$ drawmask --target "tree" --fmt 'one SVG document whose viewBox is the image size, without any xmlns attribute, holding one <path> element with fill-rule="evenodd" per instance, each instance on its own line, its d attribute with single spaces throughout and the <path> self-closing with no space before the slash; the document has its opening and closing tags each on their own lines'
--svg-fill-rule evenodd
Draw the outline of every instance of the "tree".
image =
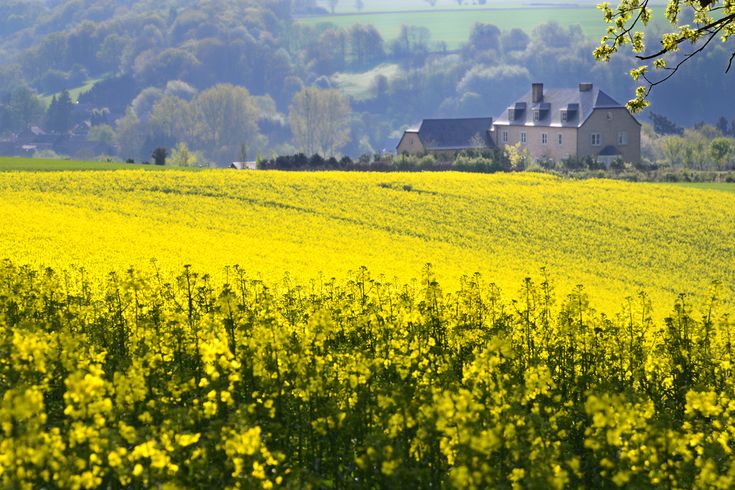
<svg viewBox="0 0 735 490">
<path fill-rule="evenodd" d="M 654 19 L 653 11 L 650 7 L 651 0 L 619 0 L 617 7 L 613 8 L 607 3 L 603 3 L 599 6 L 608 25 L 607 33 L 601 38 L 600 44 L 594 51 L 595 58 L 599 61 L 608 61 L 624 46 L 629 45 L 640 65 L 630 71 L 631 77 L 639 83 L 634 96 L 627 104 L 632 111 L 640 111 L 649 105 L 648 97 L 653 89 L 673 77 L 681 66 L 702 52 L 719 39 L 723 43 L 727 43 L 735 32 L 735 7 L 730 0 L 669 0 L 665 12 L 665 18 L 672 28 L 659 37 L 660 45 L 649 51 L 643 30 L 658 18 Z M 729 72 L 735 59 L 735 52 L 733 52 L 724 71 Z"/>
<path fill-rule="evenodd" d="M 359 67 L 367 67 L 372 66 L 384 59 L 385 55 L 384 50 L 384 41 L 382 37 L 375 27 L 371 25 L 364 25 L 356 24 L 349 29 L 349 37 L 352 56 L 352 63 Z"/>
<path fill-rule="evenodd" d="M 727 120 L 724 116 L 721 116 L 718 120 L 716 124 L 717 129 L 721 132 L 722 135 L 728 135 L 729 133 L 728 121 Z"/>
<path fill-rule="evenodd" d="M 118 149 L 118 153 L 125 158 L 140 159 L 146 158 L 143 148 L 145 137 L 141 129 L 141 123 L 139 119 L 132 108 L 128 108 L 124 116 L 116 121 L 116 138 Z"/>
<path fill-rule="evenodd" d="M 335 12 L 336 7 L 338 3 L 338 0 L 327 0 L 327 3 L 329 7 L 332 14 L 336 13 Z"/>
<path fill-rule="evenodd" d="M 513 145 L 506 145 L 504 148 L 504 153 L 514 171 L 523 170 L 527 162 L 529 155 L 527 148 L 522 147 L 521 143 L 517 143 Z"/>
<path fill-rule="evenodd" d="M 686 143 L 684 155 L 684 164 L 689 168 L 697 168 L 703 171 L 708 159 L 708 143 L 707 139 L 703 133 L 697 130 L 689 129 L 685 129 L 683 137 Z"/>
<path fill-rule="evenodd" d="M 418 66 L 422 65 L 429 52 L 429 44 L 431 37 L 431 33 L 428 28 L 421 26 L 412 26 L 402 25 L 398 38 L 390 42 L 390 50 L 395 57 L 402 61 L 409 61 Z"/>
<path fill-rule="evenodd" d="M 468 70 L 458 84 L 457 87 L 458 92 L 462 94 L 470 92 L 478 94 L 482 96 L 487 100 L 493 100 L 493 94 L 500 93 L 511 93 L 516 87 L 523 86 L 527 86 L 531 79 L 531 75 L 525 67 L 514 65 L 507 65 L 500 64 L 490 67 L 479 65 L 475 66 Z"/>
<path fill-rule="evenodd" d="M 681 135 L 684 133 L 684 129 L 676 124 L 665 116 L 652 112 L 648 115 L 653 124 L 654 131 L 658 134 L 663 135 Z"/>
<path fill-rule="evenodd" d="M 133 100 L 131 104 L 132 109 L 134 110 L 137 116 L 144 120 L 147 119 L 153 108 L 156 103 L 157 102 L 164 97 L 163 91 L 155 87 L 148 87 L 140 92 Z"/>
<path fill-rule="evenodd" d="M 710 143 L 710 154 L 717 165 L 721 168 L 726 163 L 735 150 L 735 143 L 732 138 L 719 137 L 713 139 Z"/>
<path fill-rule="evenodd" d="M 195 153 L 191 152 L 185 143 L 179 142 L 171 152 L 169 162 L 172 165 L 182 167 L 192 167 L 196 165 L 198 159 Z"/>
<path fill-rule="evenodd" d="M 312 69 L 319 74 L 329 75 L 343 69 L 345 65 L 347 42 L 347 37 L 346 32 L 341 29 L 330 28 L 323 31 L 317 40 L 309 45 L 307 49 L 307 57 Z"/>
<path fill-rule="evenodd" d="M 132 41 L 129 37 L 125 36 L 125 37 L 115 33 L 112 33 L 106 37 L 97 51 L 96 56 L 99 61 L 105 69 L 112 71 L 116 71 L 119 67 L 126 48 Z"/>
<path fill-rule="evenodd" d="M 115 133 L 113 129 L 109 125 L 105 124 L 94 126 L 89 130 L 87 137 L 88 141 L 92 142 L 96 142 L 100 143 L 104 145 L 108 148 L 113 148 L 115 141 Z"/>
<path fill-rule="evenodd" d="M 363 10 L 364 6 L 364 1 L 362 0 L 356 0 L 355 3 L 355 8 L 360 12 Z"/>
<path fill-rule="evenodd" d="M 530 42 L 530 38 L 524 30 L 518 28 L 514 28 L 509 31 L 502 32 L 501 39 L 502 50 L 506 53 L 514 51 L 525 51 Z"/>
<path fill-rule="evenodd" d="M 53 97 L 47 112 L 47 125 L 50 130 L 62 133 L 64 133 L 70 130 L 72 126 L 72 117 L 73 103 L 68 91 L 64 90 L 58 98 L 55 96 Z"/>
<path fill-rule="evenodd" d="M 247 89 L 227 84 L 215 86 L 201 93 L 194 98 L 193 104 L 198 132 L 198 138 L 203 148 L 216 158 L 232 161 L 237 156 L 240 145 L 244 143 L 251 147 L 256 146 L 260 137 L 258 125 L 259 111 L 252 97 Z"/>
<path fill-rule="evenodd" d="M 372 88 L 375 99 L 379 99 L 386 96 L 388 94 L 390 86 L 388 78 L 384 74 L 379 74 L 374 77 Z"/>
<path fill-rule="evenodd" d="M 167 82 L 166 87 L 164 93 L 168 96 L 174 96 L 189 101 L 196 95 L 197 91 L 196 89 L 187 83 L 180 80 L 172 80 Z"/>
<path fill-rule="evenodd" d="M 19 87 L 14 89 L 0 101 L 0 131 L 20 131 L 32 124 L 38 123 L 45 113 L 45 108 L 43 103 L 33 91 L 26 87 Z"/>
<path fill-rule="evenodd" d="M 190 103 L 178 97 L 170 96 L 165 96 L 154 104 L 150 114 L 148 122 L 150 131 L 171 139 L 178 141 L 185 141 L 190 142 L 194 140 L 195 134 L 195 120 L 194 111 Z"/>
<path fill-rule="evenodd" d="M 168 154 L 166 149 L 162 147 L 158 147 L 152 152 L 151 157 L 153 158 L 156 165 L 161 165 L 161 166 L 165 165 Z"/>
<path fill-rule="evenodd" d="M 472 29 L 469 40 L 469 48 L 477 50 L 498 50 L 500 47 L 500 40 L 501 32 L 499 28 L 491 24 L 475 23 Z"/>
<path fill-rule="evenodd" d="M 303 90 L 296 94 L 289 109 L 290 123 L 296 146 L 309 155 L 319 153 L 324 156 L 334 156 L 350 141 L 350 122 L 352 112 L 347 98 L 336 89 L 319 89 L 311 87 Z"/>
</svg>

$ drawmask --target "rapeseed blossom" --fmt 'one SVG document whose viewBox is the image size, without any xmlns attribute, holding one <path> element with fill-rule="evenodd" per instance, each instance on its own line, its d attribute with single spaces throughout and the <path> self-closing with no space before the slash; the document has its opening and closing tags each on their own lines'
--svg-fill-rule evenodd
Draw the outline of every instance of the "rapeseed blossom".
<svg viewBox="0 0 735 490">
<path fill-rule="evenodd" d="M 597 314 L 587 291 L 579 286 L 563 298 L 548 277 L 524 280 L 516 300 L 506 300 L 496 284 L 488 284 L 480 273 L 462 278 L 460 290 L 446 293 L 428 266 L 416 284 L 389 283 L 363 269 L 345 279 L 305 287 L 291 279 L 271 284 L 238 271 L 224 285 L 187 267 L 177 276 L 131 271 L 125 280 L 114 274 L 94 285 L 87 275 L 36 270 L 6 262 L 0 265 L 0 311 L 13 312 L 0 317 L 0 347 L 7 361 L 0 363 L 0 486 L 16 488 L 200 487 L 269 489 L 282 486 L 435 487 L 463 488 L 669 487 L 731 488 L 735 483 L 735 388 L 732 375 L 730 303 L 713 296 L 695 308 L 688 296 L 680 296 L 664 322 L 656 322 L 648 295 L 628 299 L 619 315 Z"/>
<path fill-rule="evenodd" d="M 0 174 L 0 218 L 5 225 L 0 245 L 0 289 L 0 485 L 4 488 L 234 488 L 321 487 L 522 488 L 611 487 L 732 488 L 735 484 L 735 390 L 731 341 L 733 336 L 735 204 L 732 196 L 664 186 L 601 181 L 572 182 L 539 175 L 369 175 L 200 172 Z"/>
<path fill-rule="evenodd" d="M 118 283 L 138 279 L 127 277 L 128 269 L 175 274 L 187 263 L 221 280 L 237 272 L 227 266 L 240 263 L 253 277 L 277 283 L 288 273 L 305 284 L 348 275 L 363 266 L 393 282 L 412 283 L 425 263 L 432 263 L 442 285 L 457 289 L 461 276 L 478 271 L 507 292 L 514 292 L 526 277 L 535 276 L 546 266 L 561 291 L 568 291 L 583 283 L 600 311 L 615 314 L 625 299 L 645 290 L 656 305 L 671 304 L 679 292 L 705 294 L 710 284 L 719 281 L 727 299 L 734 294 L 735 194 L 676 187 L 672 185 L 631 183 L 602 180 L 575 181 L 534 174 L 477 175 L 460 173 L 386 174 L 256 172 L 170 172 L 117 171 L 111 172 L 0 172 L 0 258 L 61 270 L 83 268 L 91 280 L 102 281 L 111 270 L 116 270 Z M 239 292 L 231 291 L 218 300 L 224 308 Z"/>
</svg>

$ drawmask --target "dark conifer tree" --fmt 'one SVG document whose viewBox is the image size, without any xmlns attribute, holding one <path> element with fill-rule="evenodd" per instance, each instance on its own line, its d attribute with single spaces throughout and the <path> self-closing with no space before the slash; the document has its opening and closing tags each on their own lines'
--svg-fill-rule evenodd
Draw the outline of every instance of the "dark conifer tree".
<svg viewBox="0 0 735 490">
<path fill-rule="evenodd" d="M 54 96 L 47 112 L 47 129 L 53 131 L 62 133 L 67 132 L 72 128 L 72 116 L 73 104 L 69 92 L 65 90 L 58 98 Z"/>
</svg>

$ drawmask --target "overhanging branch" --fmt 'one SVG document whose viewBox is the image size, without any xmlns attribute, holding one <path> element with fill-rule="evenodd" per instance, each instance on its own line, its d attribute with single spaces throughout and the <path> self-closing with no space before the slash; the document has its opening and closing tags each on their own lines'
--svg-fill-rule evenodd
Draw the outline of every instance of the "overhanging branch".
<svg viewBox="0 0 735 490">
<path fill-rule="evenodd" d="M 714 32 L 715 34 L 720 32 L 724 27 L 735 20 L 735 14 L 730 14 L 718 20 L 694 30 L 697 34 L 712 33 L 712 29 L 717 28 Z M 674 48 L 670 47 L 666 48 L 666 47 L 655 53 L 650 55 L 635 55 L 640 60 L 645 61 L 657 58 L 669 52 Z M 681 37 L 675 41 L 675 45 L 678 45 L 690 39 L 686 37 Z M 711 37 L 707 42 L 711 41 Z"/>
</svg>

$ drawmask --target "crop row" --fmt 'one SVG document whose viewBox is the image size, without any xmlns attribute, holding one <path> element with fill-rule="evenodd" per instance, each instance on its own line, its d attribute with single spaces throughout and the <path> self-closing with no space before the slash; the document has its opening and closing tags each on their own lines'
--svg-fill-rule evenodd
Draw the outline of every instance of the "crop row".
<svg viewBox="0 0 735 490">
<path fill-rule="evenodd" d="M 4 488 L 178 488 L 376 488 L 489 488 L 608 487 L 731 488 L 735 483 L 735 392 L 731 336 L 734 324 L 718 305 L 716 290 L 702 293 L 708 300 L 694 309 L 682 295 L 663 324 L 652 320 L 650 300 L 643 294 L 620 302 L 626 305 L 615 317 L 595 313 L 582 286 L 560 297 L 549 279 L 525 280 L 514 300 L 507 300 L 478 274 L 463 278 L 457 292 L 444 292 L 428 265 L 419 281 L 403 285 L 378 281 L 364 268 L 344 280 L 295 285 L 288 280 L 271 284 L 250 278 L 241 268 L 231 268 L 220 283 L 187 267 L 177 276 L 138 273 L 112 274 L 98 287 L 82 271 L 60 273 L 3 263 L 0 269 L 0 483 Z"/>
</svg>

